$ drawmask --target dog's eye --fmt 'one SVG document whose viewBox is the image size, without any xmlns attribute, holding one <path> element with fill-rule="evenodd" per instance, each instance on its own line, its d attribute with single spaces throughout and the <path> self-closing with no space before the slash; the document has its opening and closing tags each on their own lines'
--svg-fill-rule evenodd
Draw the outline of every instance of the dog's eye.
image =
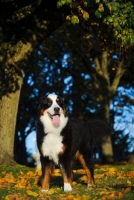
<svg viewBox="0 0 134 200">
<path fill-rule="evenodd" d="M 58 98 L 56 101 L 59 106 L 61 104 L 61 100 Z"/>
<path fill-rule="evenodd" d="M 52 104 L 52 100 L 50 99 L 49 98 L 47 102 L 48 106 L 51 106 Z"/>
</svg>

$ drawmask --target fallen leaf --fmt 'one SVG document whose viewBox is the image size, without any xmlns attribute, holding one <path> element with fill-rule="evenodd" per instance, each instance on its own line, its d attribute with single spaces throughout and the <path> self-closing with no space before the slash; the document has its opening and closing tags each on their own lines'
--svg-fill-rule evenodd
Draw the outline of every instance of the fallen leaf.
<svg viewBox="0 0 134 200">
<path fill-rule="evenodd" d="M 38 193 L 36 192 L 30 191 L 32 190 L 27 190 L 27 194 L 31 196 L 37 197 L 38 195 Z"/>
<path fill-rule="evenodd" d="M 127 185 L 132 185 L 131 181 L 127 180 Z"/>
<path fill-rule="evenodd" d="M 130 191 L 131 189 L 131 187 L 129 187 L 124 190 L 125 193 Z"/>
<path fill-rule="evenodd" d="M 41 169 L 37 168 L 36 168 L 35 172 L 37 176 L 41 176 L 42 174 Z"/>
<path fill-rule="evenodd" d="M 118 170 L 115 168 L 109 168 L 109 172 L 114 173 Z"/>
<path fill-rule="evenodd" d="M 95 174 L 95 178 L 100 178 L 104 177 L 104 174 Z"/>
<path fill-rule="evenodd" d="M 9 183 L 15 183 L 16 181 L 16 180 L 12 174 L 13 173 L 7 173 L 3 179 L 5 181 Z"/>
<path fill-rule="evenodd" d="M 111 193 L 108 197 L 110 199 L 111 198 L 113 198 L 117 197 L 117 193 L 115 192 Z"/>
<path fill-rule="evenodd" d="M 53 188 L 52 188 L 50 189 L 49 190 L 47 193 L 49 194 L 52 194 L 56 192 L 57 191 Z"/>
<path fill-rule="evenodd" d="M 81 197 L 82 200 L 86 200 L 90 199 L 89 195 L 82 195 L 82 199 Z"/>
<path fill-rule="evenodd" d="M 127 176 L 134 178 L 134 171 L 129 171 L 131 172 L 127 172 Z"/>
<path fill-rule="evenodd" d="M 74 181 L 73 180 L 72 185 L 76 185 L 78 183 Z"/>
<path fill-rule="evenodd" d="M 35 177 L 36 175 L 33 171 L 29 171 L 25 174 L 28 175 L 30 177 Z"/>
<path fill-rule="evenodd" d="M 75 172 L 82 174 L 85 174 L 85 171 L 83 169 L 79 169 Z"/>
<path fill-rule="evenodd" d="M 15 186 L 17 188 L 26 188 L 27 183 L 27 179 L 24 177 L 20 177 L 20 180 L 19 178 Z"/>
<path fill-rule="evenodd" d="M 120 192 L 119 193 L 118 197 L 121 198 L 125 197 L 124 196 L 124 193 Z"/>
<path fill-rule="evenodd" d="M 106 191 L 102 191 L 98 193 L 101 195 L 106 195 L 110 193 L 111 192 Z"/>
<path fill-rule="evenodd" d="M 120 175 L 116 178 L 119 179 L 124 179 L 125 177 L 121 175 Z"/>
<path fill-rule="evenodd" d="M 22 196 L 17 194 L 9 194 L 11 195 L 7 195 L 5 198 L 5 200 L 30 200 L 29 197 L 25 196 L 27 195 Z"/>
</svg>

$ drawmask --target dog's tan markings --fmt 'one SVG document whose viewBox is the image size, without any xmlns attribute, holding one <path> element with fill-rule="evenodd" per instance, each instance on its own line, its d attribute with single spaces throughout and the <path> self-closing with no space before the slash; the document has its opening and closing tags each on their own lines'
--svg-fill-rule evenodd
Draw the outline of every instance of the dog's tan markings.
<svg viewBox="0 0 134 200">
<path fill-rule="evenodd" d="M 48 98 L 47 101 L 48 106 L 51 106 L 52 102 L 52 99 L 50 98 Z"/>
<path fill-rule="evenodd" d="M 44 115 L 45 110 L 43 109 L 41 109 L 40 112 L 41 115 Z"/>
<path fill-rule="evenodd" d="M 40 146 L 40 151 L 43 156 L 43 148 L 44 147 Z"/>
<path fill-rule="evenodd" d="M 66 116 L 66 109 L 64 107 L 62 110 L 63 115 Z"/>
<path fill-rule="evenodd" d="M 64 145 L 63 144 L 62 149 L 59 153 L 59 156 L 63 154 L 64 154 L 65 150 L 66 150 L 66 146 Z"/>
<path fill-rule="evenodd" d="M 89 186 L 93 186 L 94 185 L 94 181 L 91 173 L 87 166 L 82 154 L 81 155 L 79 151 L 77 151 L 76 156 L 77 160 L 78 159 L 85 170 L 87 177 L 87 181 Z"/>
<path fill-rule="evenodd" d="M 69 183 L 71 186 L 73 178 L 73 173 L 70 174 L 72 175 L 68 178 L 63 167 L 61 167 L 61 172 L 63 179 L 64 183 Z"/>
<path fill-rule="evenodd" d="M 52 174 L 55 168 L 53 164 L 52 164 L 46 168 L 44 176 L 42 179 L 42 192 L 44 190 L 45 191 L 49 190 L 50 180 Z"/>
</svg>

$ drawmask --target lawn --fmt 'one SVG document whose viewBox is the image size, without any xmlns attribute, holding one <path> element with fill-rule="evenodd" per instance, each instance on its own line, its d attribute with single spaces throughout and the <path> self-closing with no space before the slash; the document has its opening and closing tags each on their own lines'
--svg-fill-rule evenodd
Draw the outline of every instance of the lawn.
<svg viewBox="0 0 134 200">
<path fill-rule="evenodd" d="M 109 200 L 113 199 L 114 200 L 118 199 L 129 200 L 134 200 L 134 165 L 126 164 L 121 164 L 119 165 L 95 165 L 95 182 L 96 186 L 92 188 L 87 188 L 86 182 L 86 178 L 84 170 L 80 169 L 74 170 L 73 192 L 67 193 L 64 192 L 62 186 L 62 180 L 59 169 L 56 169 L 51 180 L 51 184 L 50 189 L 47 193 L 40 193 L 40 188 L 37 184 L 38 179 L 41 174 L 41 171 L 37 169 L 29 168 L 22 166 L 18 165 L 14 166 L 0 166 L 0 194 L 1 200 L 64 200 L 68 199 L 73 200 Z"/>
</svg>

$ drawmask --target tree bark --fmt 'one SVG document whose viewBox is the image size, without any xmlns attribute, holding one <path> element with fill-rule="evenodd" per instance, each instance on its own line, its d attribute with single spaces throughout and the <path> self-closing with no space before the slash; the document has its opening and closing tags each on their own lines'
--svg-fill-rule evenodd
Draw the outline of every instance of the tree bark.
<svg viewBox="0 0 134 200">
<path fill-rule="evenodd" d="M 13 153 L 14 145 L 14 137 L 16 121 L 16 117 L 17 113 L 18 105 L 20 94 L 20 90 L 22 83 L 22 77 L 19 77 L 18 82 L 19 88 L 20 86 L 19 90 L 17 90 L 9 95 L 4 95 L 0 101 L 0 139 L 0 146 L 1 150 L 0 157 L 0 164 L 9 164 L 14 163 L 13 159 L 14 157 Z"/>
</svg>

